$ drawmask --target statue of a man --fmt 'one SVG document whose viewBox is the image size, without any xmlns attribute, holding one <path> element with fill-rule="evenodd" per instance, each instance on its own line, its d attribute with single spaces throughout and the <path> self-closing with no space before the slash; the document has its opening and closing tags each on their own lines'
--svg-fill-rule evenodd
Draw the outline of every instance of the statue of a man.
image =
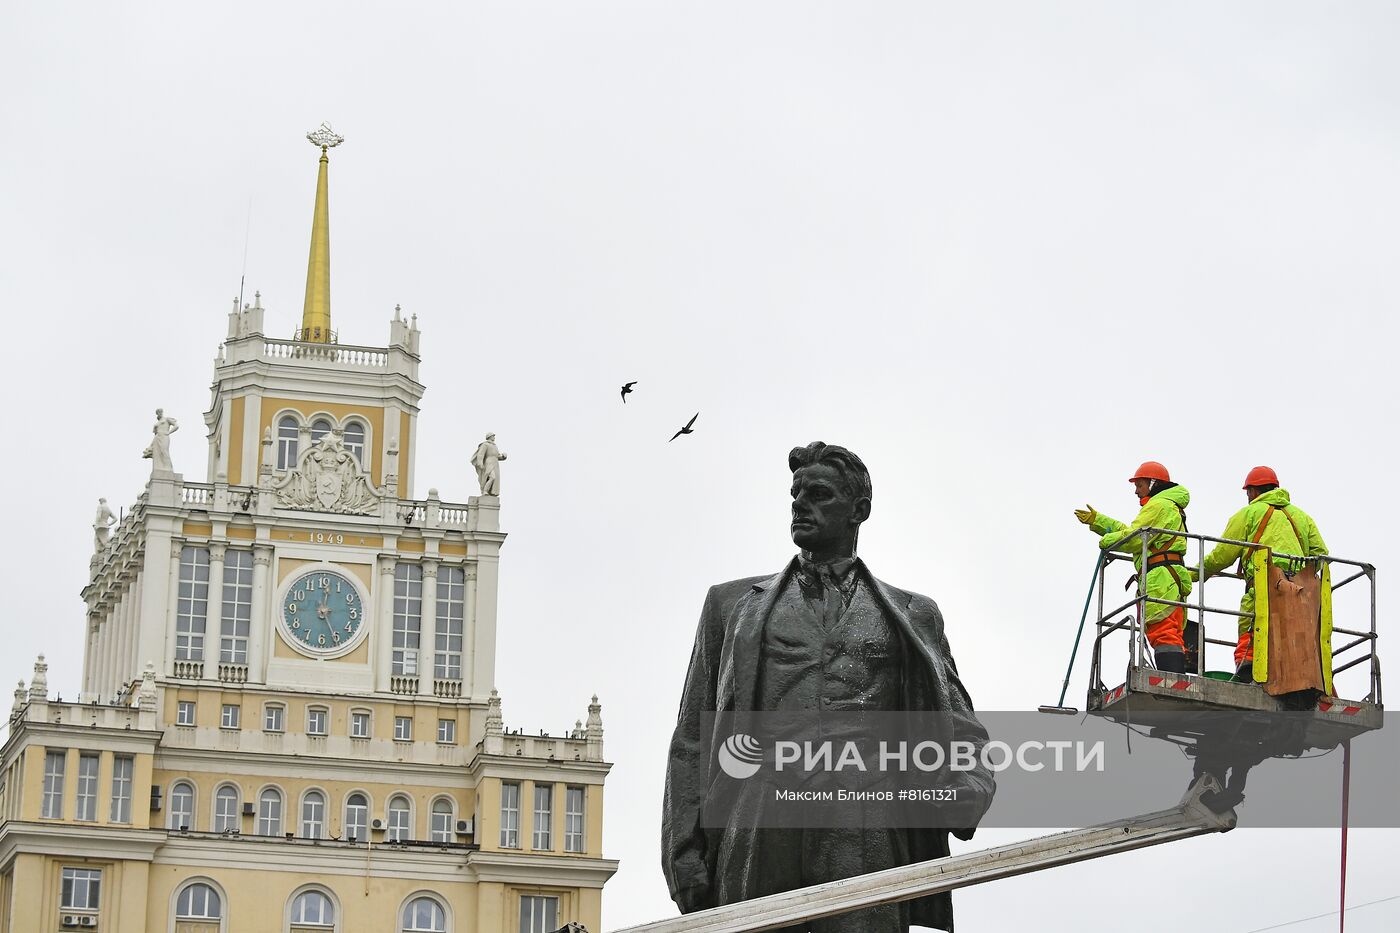
<svg viewBox="0 0 1400 933">
<path fill-rule="evenodd" d="M 170 437 L 179 427 L 175 419 L 165 417 L 162 409 L 158 408 L 155 413 L 156 421 L 153 427 L 153 440 L 143 453 L 143 458 L 152 459 L 152 472 L 174 472 L 170 454 Z"/>
<path fill-rule="evenodd" d="M 667 767 L 662 833 L 663 868 L 673 900 L 686 913 L 949 855 L 948 832 L 967 840 L 990 802 L 995 785 L 985 765 L 947 777 L 963 805 L 954 825 L 943 828 L 867 825 L 850 828 L 797 828 L 755 825 L 772 790 L 760 781 L 741 782 L 733 807 L 719 807 L 724 826 L 703 811 L 720 786 L 716 752 L 730 734 L 717 723 L 704 727 L 705 713 L 773 711 L 827 717 L 834 710 L 864 714 L 937 709 L 952 724 L 953 738 L 980 747 L 988 740 L 956 671 L 938 606 L 926 596 L 892 587 L 876 578 L 856 555 L 857 530 L 870 515 L 872 487 L 869 472 L 854 452 L 816 441 L 790 452 L 792 509 L 791 536 L 800 551 L 779 574 L 725 582 L 710 589 L 701 614 Z M 905 933 L 911 924 L 951 930 L 951 897 L 945 893 L 824 918 L 784 930 L 824 933 Z"/>
<path fill-rule="evenodd" d="M 100 553 L 106 546 L 109 539 L 109 529 L 118 522 L 118 518 L 109 507 L 105 498 L 100 498 L 93 525 L 94 533 L 94 550 Z"/>
<path fill-rule="evenodd" d="M 492 496 L 499 496 L 500 481 L 499 461 L 507 460 L 507 455 L 501 452 L 495 442 L 495 433 L 488 433 L 471 458 L 471 462 L 477 474 L 481 495 Z"/>
</svg>

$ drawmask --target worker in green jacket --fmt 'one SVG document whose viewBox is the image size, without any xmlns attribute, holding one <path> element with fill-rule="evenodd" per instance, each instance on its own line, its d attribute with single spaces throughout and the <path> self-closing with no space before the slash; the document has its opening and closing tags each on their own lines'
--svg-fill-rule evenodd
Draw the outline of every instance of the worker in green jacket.
<svg viewBox="0 0 1400 933">
<path fill-rule="evenodd" d="M 1307 557 L 1326 555 L 1328 550 L 1313 519 L 1292 503 L 1288 492 L 1280 488 L 1276 472 L 1268 466 L 1258 466 L 1249 471 L 1244 484 L 1248 505 L 1233 515 L 1220 537 L 1257 543 L 1277 553 Z M 1248 547 L 1221 543 L 1204 558 L 1204 572 L 1207 579 L 1238 561 L 1247 585 L 1239 607 L 1243 615 L 1238 619 L 1238 637 L 1234 657 L 1237 667 L 1235 681 L 1253 682 L 1254 645 L 1253 638 L 1255 601 L 1254 576 L 1245 565 Z M 1275 557 L 1274 564 L 1287 568 L 1291 562 L 1286 559 Z"/>
<path fill-rule="evenodd" d="M 1138 574 L 1145 574 L 1144 587 L 1148 598 L 1143 607 L 1143 625 L 1146 637 L 1153 650 L 1156 667 L 1162 671 L 1181 674 L 1187 671 L 1184 639 L 1185 613 L 1182 607 L 1151 602 L 1155 599 L 1184 602 L 1191 589 L 1191 579 L 1183 566 L 1186 544 L 1185 537 L 1163 534 L 1154 535 L 1148 542 L 1147 567 L 1143 567 L 1142 543 L 1136 532 L 1145 527 L 1186 530 L 1185 509 L 1191 499 L 1187 489 L 1171 481 L 1167 468 L 1159 462 L 1149 461 L 1142 464 L 1130 479 L 1141 507 L 1137 517 L 1128 525 L 1100 513 L 1091 506 L 1075 511 L 1076 517 L 1101 536 L 1100 549 L 1118 551 L 1131 555 Z"/>
</svg>

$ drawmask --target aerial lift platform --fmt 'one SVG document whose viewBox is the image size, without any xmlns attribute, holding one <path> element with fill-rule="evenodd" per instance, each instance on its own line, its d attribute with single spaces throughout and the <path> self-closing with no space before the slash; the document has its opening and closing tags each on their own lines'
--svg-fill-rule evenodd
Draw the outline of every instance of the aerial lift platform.
<svg viewBox="0 0 1400 933">
<path fill-rule="evenodd" d="M 1140 575 L 1135 597 L 1108 609 L 1107 587 L 1112 566 L 1132 559 L 1115 553 L 1100 556 L 1064 683 L 1067 689 L 1090 604 L 1098 597 L 1086 711 L 1186 747 L 1190 755 L 1246 743 L 1240 772 L 1265 757 L 1290 757 L 1306 749 L 1344 749 L 1342 824 L 1342 916 L 1344 924 L 1347 785 L 1350 740 L 1383 724 L 1380 664 L 1377 650 L 1375 569 L 1370 564 L 1331 556 L 1306 558 L 1274 553 L 1254 543 L 1146 527 L 1136 534 L 1144 567 L 1151 536 L 1166 533 L 1188 538 L 1197 555 L 1193 603 L 1148 598 Z M 1224 774 L 1199 767 L 1179 805 L 1165 810 L 970 853 L 913 864 L 626 928 L 615 933 L 738 933 L 777 929 L 840 913 L 900 901 L 1235 828 L 1240 793 L 1227 791 Z M 1234 623 L 1228 640 L 1207 635 L 1207 618 L 1232 622 L 1246 616 L 1237 609 L 1208 606 L 1203 570 L 1207 547 L 1222 542 L 1246 547 L 1256 571 L 1274 560 L 1287 560 L 1301 572 L 1318 573 L 1334 621 L 1322 645 L 1332 690 L 1275 695 L 1262 683 L 1231 683 L 1230 672 L 1166 673 L 1153 668 L 1142 621 L 1148 602 L 1182 607 L 1197 618 L 1197 654 L 1201 668 L 1223 648 L 1234 649 Z M 1126 642 L 1124 679 L 1111 689 L 1104 684 L 1106 644 Z M 1285 716 L 1290 724 L 1287 743 L 1270 742 L 1271 729 Z M 1064 691 L 1057 705 L 1040 707 L 1045 713 L 1079 713 L 1064 705 Z M 1237 725 L 1225 736 L 1218 731 L 1223 712 Z M 1335 595 L 1349 585 L 1356 598 L 1338 600 Z M 1335 624 L 1337 618 L 1364 620 L 1347 627 Z M 1240 574 L 1222 573 L 1216 577 L 1243 580 Z M 1256 724 L 1253 736 L 1238 723 Z M 1344 578 L 1332 584 L 1333 569 Z"/>
</svg>

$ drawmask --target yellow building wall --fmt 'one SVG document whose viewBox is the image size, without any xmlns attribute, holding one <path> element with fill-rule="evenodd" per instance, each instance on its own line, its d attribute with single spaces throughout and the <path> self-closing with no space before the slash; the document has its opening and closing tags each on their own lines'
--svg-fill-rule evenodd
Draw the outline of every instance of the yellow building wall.
<svg viewBox="0 0 1400 933">
<path fill-rule="evenodd" d="M 237 397 L 231 400 L 229 411 L 229 442 L 225 460 L 227 464 L 227 480 L 232 485 L 240 485 L 243 481 L 243 452 L 245 428 L 245 397 Z"/>
</svg>

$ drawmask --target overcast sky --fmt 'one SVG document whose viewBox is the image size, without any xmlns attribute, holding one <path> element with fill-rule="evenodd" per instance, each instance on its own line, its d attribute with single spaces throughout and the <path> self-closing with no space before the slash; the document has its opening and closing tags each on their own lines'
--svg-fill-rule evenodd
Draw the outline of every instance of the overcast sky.
<svg viewBox="0 0 1400 933">
<path fill-rule="evenodd" d="M 1141 459 L 1161 459 L 1192 492 L 1191 528 L 1217 532 L 1238 506 L 1247 468 L 1270 463 L 1337 553 L 1380 566 L 1383 635 L 1396 556 L 1393 485 L 1400 194 L 1400 8 L 1388 3 L 665 3 L 4 4 L 0 16 L 0 278 L 12 338 L 2 378 L 10 406 L 3 581 L 8 682 L 48 652 L 54 691 L 78 693 L 91 516 L 98 495 L 129 507 L 150 468 L 140 457 L 158 404 L 183 423 L 172 446 L 176 469 L 203 480 L 206 387 L 246 256 L 247 294 L 261 290 L 270 332 L 291 335 L 301 313 L 317 154 L 303 135 L 326 119 L 348 139 L 331 157 L 332 315 L 343 342 L 382 346 L 395 303 L 420 317 L 425 385 L 416 484 L 458 502 L 477 491 L 468 456 L 488 429 L 505 449 L 498 681 L 508 726 L 561 731 L 600 694 L 611 761 L 604 848 L 623 865 L 604 895 L 608 929 L 671 914 L 657 855 L 665 751 L 701 603 L 710 583 L 778 570 L 789 557 L 786 450 L 816 438 L 852 447 L 873 470 L 875 512 L 861 536 L 862 555 L 880 578 L 938 599 L 963 676 L 979 708 L 1023 710 L 1056 697 L 1095 547 L 1070 511 L 1086 502 L 1127 520 L 1137 508 L 1125 479 Z M 1240 831 L 973 889 L 956 896 L 960 931 L 1020 929 L 1032 904 L 1039 929 L 1176 929 L 1182 914 L 1240 932 L 1336 909 L 1336 832 Z M 1352 834 L 1351 902 L 1397 896 L 1395 830 Z M 1400 918 L 1400 899 L 1357 911 L 1351 930 L 1392 930 Z M 698 409 L 695 435 L 666 441 Z M 1328 930 L 1333 917 L 1287 928 Z M 639 382 L 625 409 L 617 386 Z"/>
</svg>

